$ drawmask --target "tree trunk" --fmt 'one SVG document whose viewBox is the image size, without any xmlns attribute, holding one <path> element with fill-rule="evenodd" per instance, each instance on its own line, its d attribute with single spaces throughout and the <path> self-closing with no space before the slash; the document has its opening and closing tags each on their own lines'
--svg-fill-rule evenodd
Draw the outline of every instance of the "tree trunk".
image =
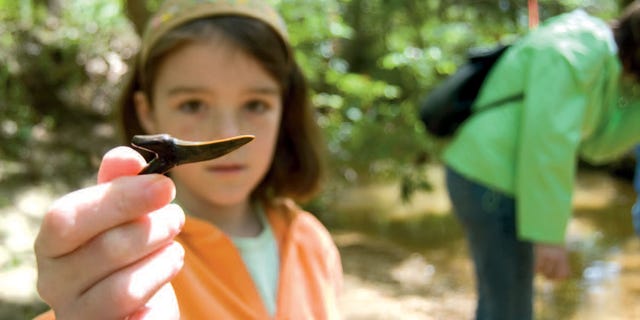
<svg viewBox="0 0 640 320">
<path fill-rule="evenodd" d="M 125 13 L 126 15 L 133 25 L 136 32 L 139 36 L 141 36 L 147 21 L 151 14 L 146 5 L 146 1 L 142 0 L 125 0 Z"/>
</svg>

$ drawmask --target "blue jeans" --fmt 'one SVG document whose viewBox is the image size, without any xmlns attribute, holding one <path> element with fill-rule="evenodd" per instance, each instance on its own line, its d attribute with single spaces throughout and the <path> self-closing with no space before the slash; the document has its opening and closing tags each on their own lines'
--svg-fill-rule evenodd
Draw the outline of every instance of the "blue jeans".
<svg viewBox="0 0 640 320">
<path fill-rule="evenodd" d="M 472 181 L 447 168 L 446 181 L 455 214 L 464 228 L 475 269 L 478 301 L 476 312 L 476 320 L 530 320 L 533 316 L 533 247 L 531 243 L 517 239 L 516 227 L 515 200 L 506 194 L 493 190 Z"/>
<path fill-rule="evenodd" d="M 635 234 L 640 237 L 640 194 L 639 194 L 635 203 L 632 208 L 632 218 Z"/>
</svg>

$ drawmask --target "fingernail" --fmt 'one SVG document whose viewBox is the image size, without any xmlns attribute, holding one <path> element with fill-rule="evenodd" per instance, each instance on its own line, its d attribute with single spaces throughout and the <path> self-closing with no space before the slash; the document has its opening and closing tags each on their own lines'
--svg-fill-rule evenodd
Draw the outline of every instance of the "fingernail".
<svg viewBox="0 0 640 320">
<path fill-rule="evenodd" d="M 173 203 L 168 205 L 170 223 L 172 228 L 176 235 L 180 230 L 181 230 L 184 225 L 185 221 L 185 215 L 182 209 L 179 205 Z"/>
<path fill-rule="evenodd" d="M 163 195 L 168 191 L 170 192 L 168 201 L 172 201 L 175 197 L 175 190 L 172 181 L 168 178 L 161 175 L 154 174 L 150 175 L 141 176 L 139 177 L 144 177 L 151 180 L 146 188 L 147 195 L 150 197 L 157 197 Z"/>
<path fill-rule="evenodd" d="M 174 265 L 176 269 L 180 269 L 183 266 L 184 262 L 185 251 L 181 244 L 178 242 L 174 242 L 171 247 L 172 255 L 176 258 L 172 260 L 175 261 L 175 265 Z"/>
<path fill-rule="evenodd" d="M 178 204 L 174 204 L 176 208 L 177 216 L 179 220 L 180 224 L 180 230 L 184 227 L 186 216 L 183 210 Z"/>
</svg>

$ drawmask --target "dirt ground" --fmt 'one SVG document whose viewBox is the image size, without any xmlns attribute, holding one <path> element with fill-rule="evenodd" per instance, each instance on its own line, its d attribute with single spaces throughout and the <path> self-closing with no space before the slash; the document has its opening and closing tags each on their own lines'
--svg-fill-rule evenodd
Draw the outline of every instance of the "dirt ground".
<svg viewBox="0 0 640 320">
<path fill-rule="evenodd" d="M 347 224 L 331 229 L 342 256 L 345 275 L 343 293 L 340 303 L 344 319 L 470 319 L 475 305 L 473 289 L 472 269 L 461 232 L 452 216 L 448 214 L 449 204 L 442 186 L 442 169 L 434 167 L 430 173 L 436 187 L 433 192 L 418 195 L 409 203 L 400 203 L 394 188 L 389 186 L 374 186 L 345 192 L 334 209 L 348 216 L 350 221 L 368 221 L 372 228 L 349 228 Z M 625 211 L 633 201 L 630 186 L 604 175 L 587 173 L 580 176 L 574 202 L 578 212 L 570 229 L 569 244 L 573 251 L 581 253 L 581 269 L 595 271 L 595 278 L 579 270 L 573 283 L 564 287 L 537 280 L 536 310 L 541 312 L 537 319 L 625 319 L 640 318 L 640 307 L 635 306 L 640 294 L 640 242 L 631 236 L 629 226 L 608 225 L 607 219 L 600 222 L 604 227 L 594 226 L 591 214 L 612 206 Z M 32 246 L 42 214 L 57 194 L 47 186 L 31 186 L 9 192 L 1 192 L 9 197 L 0 201 L 0 273 L 0 319 L 27 319 L 47 308 L 38 298 L 35 288 L 36 275 Z M 570 310 L 555 309 L 546 305 L 568 305 Z M 608 234 L 623 234 L 625 237 L 608 240 Z"/>
</svg>

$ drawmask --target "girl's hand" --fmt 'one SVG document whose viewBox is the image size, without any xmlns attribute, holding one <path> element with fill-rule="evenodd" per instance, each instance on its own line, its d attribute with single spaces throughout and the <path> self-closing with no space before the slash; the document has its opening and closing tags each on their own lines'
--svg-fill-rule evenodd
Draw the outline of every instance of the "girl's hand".
<svg viewBox="0 0 640 320">
<path fill-rule="evenodd" d="M 169 282 L 183 266 L 184 249 L 174 239 L 184 224 L 184 214 L 180 207 L 170 203 L 175 195 L 175 187 L 170 179 L 161 175 L 136 175 L 145 165 L 144 159 L 135 151 L 125 146 L 110 150 L 104 157 L 98 175 L 98 185 L 72 192 L 55 201 L 44 217 L 34 245 L 38 270 L 38 290 L 41 296 L 52 308 L 58 319 L 89 319 L 97 317 L 106 319 L 179 318 L 177 300 Z"/>
<path fill-rule="evenodd" d="M 535 271 L 540 273 L 549 279 L 556 280 L 564 279 L 570 277 L 570 264 L 567 251 L 564 247 L 565 246 L 544 244 L 539 243 L 535 245 L 534 251 L 535 257 Z"/>
</svg>

